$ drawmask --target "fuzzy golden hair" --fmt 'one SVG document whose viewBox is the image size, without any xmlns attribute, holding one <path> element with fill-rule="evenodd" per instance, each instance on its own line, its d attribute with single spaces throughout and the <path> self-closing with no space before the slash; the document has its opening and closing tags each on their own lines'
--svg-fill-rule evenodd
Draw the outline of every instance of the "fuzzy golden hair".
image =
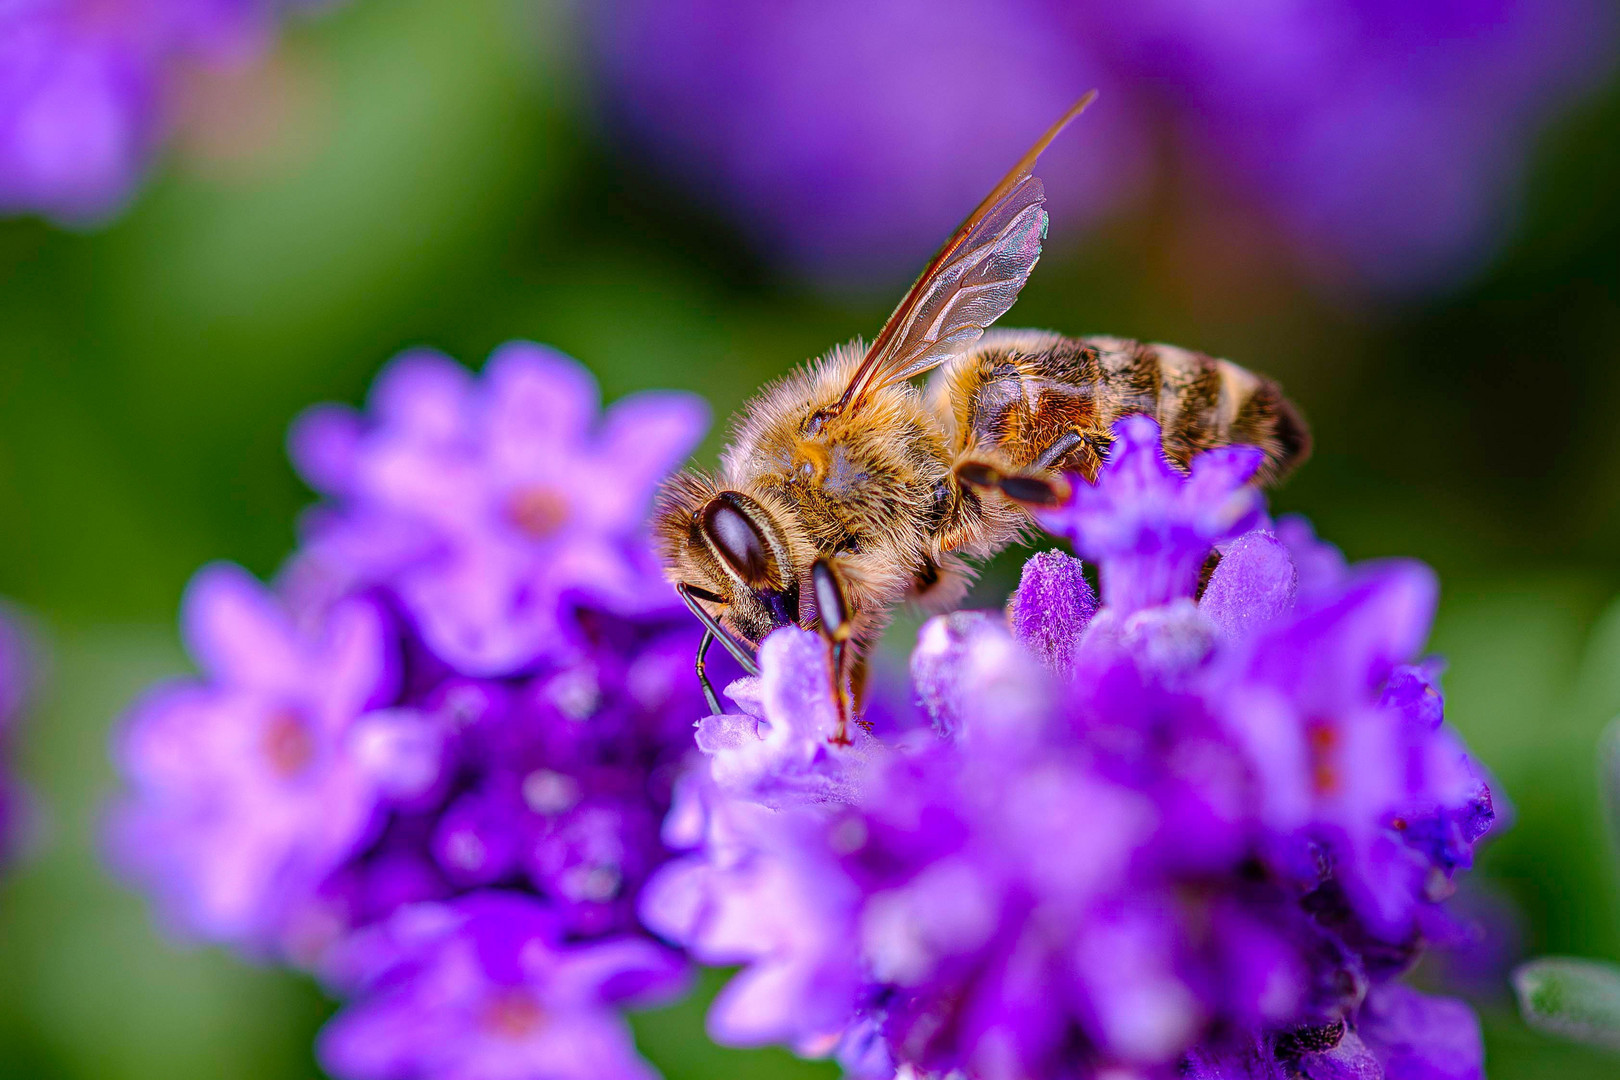
<svg viewBox="0 0 1620 1080">
<path fill-rule="evenodd" d="M 787 563 L 798 587 L 804 626 L 818 625 L 807 577 L 811 563 L 820 555 L 835 556 L 857 618 L 855 640 L 863 644 L 882 627 L 881 620 L 895 603 L 918 590 L 917 572 L 933 565 L 931 529 L 951 488 L 951 453 L 943 431 L 914 386 L 900 384 L 876 390 L 856 412 L 834 417 L 813 436 L 804 432 L 811 415 L 838 399 L 865 350 L 857 339 L 767 385 L 737 417 L 717 475 L 688 470 L 672 478 L 662 490 L 652 526 L 671 579 L 688 583 L 723 598 L 731 625 L 748 640 L 759 640 L 761 611 L 750 611 L 746 591 L 703 534 L 699 519 L 704 508 L 721 490 L 741 492 L 766 511 L 761 526 L 787 551 Z"/>
<path fill-rule="evenodd" d="M 652 523 L 669 578 L 715 597 L 725 624 L 747 642 L 757 642 L 787 618 L 811 629 L 819 625 L 809 574 L 819 557 L 835 563 L 847 593 L 857 654 L 869 644 L 897 603 L 912 598 L 941 611 L 957 603 L 971 579 L 972 565 L 1020 538 L 1032 526 L 1028 511 L 999 491 L 962 482 L 959 471 L 969 462 L 1004 476 L 1070 474 L 1090 482 L 1105 459 L 1113 424 L 1123 416 L 1143 412 L 1160 421 L 1166 455 L 1184 465 L 1197 451 L 1234 442 L 1255 444 L 1266 452 L 1261 479 L 1272 481 L 1300 462 L 1310 447 L 1304 425 L 1273 382 L 1228 362 L 1184 349 L 1108 337 L 1068 338 L 1044 331 L 987 332 L 978 344 L 942 365 L 924 394 L 907 381 L 875 385 L 853 409 L 833 409 L 865 353 L 860 341 L 851 342 L 769 384 L 738 414 L 717 473 L 683 471 L 665 484 Z M 775 568 L 762 593 L 726 563 L 701 523 L 705 510 L 723 496 L 743 505 Z"/>
</svg>

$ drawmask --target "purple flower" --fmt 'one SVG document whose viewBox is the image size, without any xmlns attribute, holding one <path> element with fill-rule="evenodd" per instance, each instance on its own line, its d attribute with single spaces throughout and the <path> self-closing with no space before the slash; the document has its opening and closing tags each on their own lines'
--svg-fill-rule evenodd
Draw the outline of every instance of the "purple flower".
<svg viewBox="0 0 1620 1080">
<path fill-rule="evenodd" d="M 1288 614 L 1295 607 L 1299 575 L 1286 545 L 1274 533 L 1256 530 L 1242 535 L 1226 547 L 1199 601 L 1200 612 L 1229 637 L 1246 636 Z"/>
<path fill-rule="evenodd" d="M 202 937 L 261 949 L 274 946 L 291 913 L 289 901 L 309 891 L 359 849 L 373 832 L 383 778 L 369 769 L 359 747 L 372 715 L 366 710 L 391 696 L 398 675 L 381 612 L 360 600 L 334 608 L 322 635 L 300 635 L 276 600 L 236 567 L 220 565 L 199 572 L 184 603 L 185 638 L 205 677 L 158 688 L 134 709 L 117 744 L 119 763 L 133 789 L 115 823 L 119 861 L 158 893 L 171 920 Z"/>
<path fill-rule="evenodd" d="M 995 661 L 982 665 L 972 663 L 984 653 L 979 647 L 988 635 L 995 640 L 1001 627 L 994 613 L 975 611 L 960 611 L 931 619 L 922 627 L 910 664 L 910 672 L 917 697 L 937 733 L 947 737 L 957 736 L 966 720 L 959 709 L 978 676 L 993 680 L 997 673 Z M 1085 594 L 1077 594 L 1072 605 L 1055 606 L 1046 619 L 1036 619 L 1032 613 L 1035 603 L 1015 604 L 1015 619 L 1031 648 L 1046 659 L 1049 653 L 1058 653 L 1056 658 L 1066 669 L 1069 654 L 1061 652 L 1062 645 L 1070 645 L 1090 619 L 1083 602 L 1089 598 L 1089 588 Z M 1032 572 L 1027 565 L 1023 577 L 1031 595 L 1042 593 L 1047 564 Z M 1068 558 L 1053 552 L 1058 559 Z"/>
<path fill-rule="evenodd" d="M 438 355 L 408 354 L 381 376 L 366 415 L 326 406 L 301 419 L 292 440 L 301 469 L 331 500 L 312 511 L 305 539 L 271 594 L 232 567 L 203 570 L 185 601 L 185 634 L 203 677 L 158 688 L 132 710 L 117 750 L 130 789 L 113 820 L 112 855 L 188 936 L 223 942 L 320 975 L 348 1003 L 321 1040 L 322 1059 L 335 1075 L 356 1080 L 649 1077 L 616 1008 L 668 996 L 683 985 L 685 958 L 644 931 L 636 913 L 644 882 L 675 853 L 660 833 L 703 704 L 691 666 L 700 632 L 657 574 L 643 534 L 651 487 L 700 433 L 703 408 L 682 395 L 640 395 L 615 404 L 599 422 L 594 385 L 579 366 L 535 345 L 503 347 L 480 380 Z M 765 699 L 796 692 L 766 684 Z"/>
<path fill-rule="evenodd" d="M 594 390 L 580 369 L 532 345 L 502 349 L 480 381 L 438 356 L 409 355 L 381 378 L 366 416 L 328 407 L 305 416 L 292 440 L 304 474 L 327 495 L 274 594 L 229 566 L 202 571 L 185 601 L 185 635 L 203 676 L 155 690 L 127 720 L 118 756 L 131 788 L 114 821 L 114 854 L 183 931 L 314 971 L 346 1002 L 319 1043 L 325 1067 L 352 1080 L 649 1077 L 617 1009 L 680 992 L 688 959 L 742 967 L 709 1014 L 715 1038 L 838 1058 L 853 1077 L 952 1074 L 1040 1080 L 1105 1072 L 1342 1080 L 1474 1080 L 1481 1075 L 1478 1031 L 1465 1005 L 1417 996 L 1395 981 L 1451 919 L 1442 903 L 1495 817 L 1488 785 L 1445 720 L 1437 662 L 1420 656 L 1437 591 L 1431 574 L 1409 562 L 1349 567 L 1299 521 L 1270 522 L 1249 482 L 1259 455 L 1243 448 L 1200 454 L 1185 474 L 1166 462 L 1155 424 L 1136 417 L 1117 426 L 1109 466 L 1045 518 L 1099 565 L 1101 606 L 1078 559 L 1052 552 L 1031 561 L 1007 615 L 961 612 L 926 623 L 911 662 L 916 695 L 933 728 L 902 724 L 834 745 L 838 716 L 822 639 L 790 626 L 762 643 L 759 675 L 729 686 L 734 712 L 705 718 L 690 667 L 698 632 L 652 572 L 642 521 L 657 474 L 696 437 L 699 410 L 683 398 L 634 397 L 597 422 Z"/>
<path fill-rule="evenodd" d="M 465 675 L 502 675 L 532 666 L 539 657 L 580 651 L 580 634 L 567 613 L 579 601 L 625 613 L 656 610 L 674 600 L 639 538 L 656 483 L 695 446 L 708 420 L 704 406 L 689 395 L 644 392 L 617 403 L 599 419 L 595 381 L 574 362 L 542 346 L 515 341 L 495 351 L 481 380 L 439 353 L 404 353 L 380 376 L 364 416 L 338 406 L 318 406 L 299 419 L 291 439 L 292 454 L 308 482 L 337 502 L 311 516 L 303 557 L 294 567 L 307 589 L 343 592 L 363 583 L 385 583 L 416 623 L 427 646 Z"/>
<path fill-rule="evenodd" d="M 1039 516 L 1044 529 L 1072 540 L 1079 555 L 1099 562 L 1103 604 L 1118 617 L 1194 594 L 1200 568 L 1215 544 L 1253 529 L 1264 516 L 1263 498 L 1248 482 L 1264 460 L 1261 451 L 1251 447 L 1229 447 L 1201 453 L 1193 460 L 1190 475 L 1183 475 L 1162 453 L 1158 424 L 1141 415 L 1125 418 L 1115 428 L 1115 440 L 1097 485 L 1076 484 L 1069 504 Z"/>
<path fill-rule="evenodd" d="M 455 1080 L 532 1080 L 550 1076 L 632 1080 L 649 1080 L 657 1075 L 635 1054 L 630 1032 L 615 1006 L 625 1003 L 654 1004 L 684 990 L 686 970 L 678 955 L 642 937 L 609 938 L 582 944 L 567 943 L 553 912 L 532 897 L 491 891 L 446 904 L 402 906 L 389 920 L 347 941 L 335 966 L 340 991 L 358 994 L 359 1002 L 344 1009 L 321 1034 L 319 1052 L 323 1065 L 335 1075 L 361 1080 L 412 1080 L 421 1076 Z"/>
<path fill-rule="evenodd" d="M 1483 1076 L 1484 1051 L 1478 1022 L 1471 1009 L 1460 1001 L 1427 997 L 1398 984 L 1389 984 L 1371 991 L 1360 1015 L 1359 1033 L 1392 1080 L 1474 1080 Z"/>
<path fill-rule="evenodd" d="M 299 5 L 300 0 L 14 0 L 0 8 L 0 214 L 37 213 L 66 223 L 83 224 L 105 219 L 121 208 L 161 149 L 174 123 L 179 87 L 189 68 L 238 66 L 266 49 L 279 11 Z"/>
<path fill-rule="evenodd" d="M 761 676 L 733 682 L 726 693 L 742 708 L 742 713 L 708 717 L 698 722 L 696 744 L 709 757 L 713 781 L 730 793 L 746 795 L 769 805 L 848 799 L 864 758 L 876 742 L 862 729 L 851 734 L 855 745 L 848 753 L 836 753 L 830 744 L 839 722 L 825 665 L 825 647 L 815 634 L 791 626 L 771 634 L 760 648 Z"/>
<path fill-rule="evenodd" d="M 1184 171 L 1194 161 L 1205 187 L 1223 187 L 1260 210 L 1300 248 L 1302 260 L 1327 277 L 1347 274 L 1383 289 L 1416 289 L 1449 283 L 1476 268 L 1500 236 L 1535 135 L 1570 99 L 1596 84 L 1614 58 L 1615 19 L 1598 0 L 1493 0 L 1480 4 L 1365 0 L 1209 5 L 1163 0 L 1125 5 L 1054 0 L 888 0 L 752 5 L 729 0 L 616 0 L 593 19 L 600 82 L 622 130 L 738 222 L 761 247 L 827 283 L 847 286 L 851 276 L 908 276 L 1038 133 L 1087 87 L 1100 86 L 1103 100 L 1078 132 L 1054 148 L 1044 174 L 1054 187 L 1059 222 L 1070 220 L 1064 202 L 1093 219 L 1148 182 L 1148 148 L 1156 139 L 1175 150 L 1169 167 Z"/>
<path fill-rule="evenodd" d="M 1458 738 L 1441 724 L 1436 666 L 1403 667 L 1426 636 L 1437 590 L 1431 574 L 1419 565 L 1391 564 L 1357 572 L 1340 599 L 1305 612 L 1252 648 L 1247 670 L 1234 690 L 1228 719 L 1235 737 L 1249 748 L 1265 794 L 1263 813 L 1277 832 L 1287 834 L 1312 821 L 1313 841 L 1332 847 L 1337 885 L 1348 892 L 1364 918 L 1395 938 L 1415 931 L 1416 907 L 1459 866 L 1467 867 L 1471 845 L 1492 821 L 1489 792 Z"/>
<path fill-rule="evenodd" d="M 838 1038 L 847 1018 L 839 1005 L 860 987 L 859 957 L 839 918 L 828 916 L 854 903 L 859 894 L 836 872 L 836 856 L 822 840 L 825 810 L 845 805 L 864 787 L 881 752 L 876 740 L 857 727 L 850 747 L 834 747 L 829 741 L 838 724 L 822 643 L 816 635 L 791 626 L 770 634 L 760 649 L 761 676 L 736 681 L 727 691 L 743 712 L 708 718 L 699 723 L 697 741 L 711 767 L 686 774 L 663 830 L 670 847 L 701 850 L 665 866 L 650 882 L 640 904 L 646 924 L 667 939 L 685 944 L 698 958 L 716 965 L 758 960 L 719 997 L 710 1018 L 710 1030 L 722 1041 L 747 1045 L 786 1041 L 804 1055 L 823 1056 Z M 767 837 L 801 833 L 807 844 L 793 846 L 800 859 L 776 859 L 766 855 Z"/>
<path fill-rule="evenodd" d="M 1345 558 L 1338 548 L 1319 539 L 1309 521 L 1297 515 L 1284 515 L 1274 523 L 1274 536 L 1286 549 L 1295 574 L 1295 592 L 1298 603 L 1307 603 L 1335 595 L 1347 579 L 1348 570 Z"/>
<path fill-rule="evenodd" d="M 803 803 L 772 808 L 749 800 L 732 800 L 706 778 L 688 777 L 665 828 L 671 843 L 699 848 L 693 854 L 665 865 L 650 881 L 642 899 L 642 916 L 648 927 L 708 964 L 750 965 L 722 991 L 709 1014 L 709 1031 L 718 1041 L 734 1045 L 788 1044 L 803 1056 L 824 1057 L 844 1040 L 851 1020 L 849 1005 L 861 992 L 865 980 L 858 943 L 848 934 L 861 892 L 838 870 L 837 853 L 828 847 L 823 813 Z"/>
<path fill-rule="evenodd" d="M 810 636 L 782 630 L 762 649 L 760 685 L 787 688 L 758 707 L 751 683 L 735 694 L 748 716 L 716 720 L 726 739 L 699 739 L 710 766 L 686 780 L 665 836 L 691 852 L 657 872 L 641 899 L 646 922 L 705 962 L 745 966 L 710 1013 L 710 1032 L 726 1043 L 782 1042 L 807 1055 L 836 1055 L 854 1076 L 935 1075 L 1042 1078 L 1162 1069 L 1197 1077 L 1479 1078 L 1478 1029 L 1465 1005 L 1422 998 L 1392 981 L 1414 962 L 1424 936 L 1448 919 L 1440 905 L 1492 818 L 1489 788 L 1444 720 L 1435 663 L 1418 659 L 1434 604 L 1433 576 L 1415 564 L 1389 563 L 1311 574 L 1305 591 L 1291 551 L 1315 552 L 1315 540 L 1268 532 L 1258 495 L 1245 485 L 1258 456 L 1244 449 L 1199 456 L 1186 477 L 1165 463 L 1150 420 L 1119 424 L 1110 467 L 1049 518 L 1098 560 L 1104 605 L 1097 607 L 1077 561 L 1052 553 L 1031 563 L 1005 623 L 988 613 L 947 615 L 924 625 L 911 670 L 936 729 L 840 751 L 819 738 L 829 706 L 824 652 Z M 1220 555 L 1200 595 L 1199 568 Z"/>
<path fill-rule="evenodd" d="M 1057 674 L 1067 675 L 1081 634 L 1097 609 L 1096 597 L 1084 575 L 1081 561 L 1055 551 L 1038 552 L 1025 563 L 1019 587 L 1009 604 L 1008 619 L 1015 635 L 1042 659 L 1047 668 Z"/>
<path fill-rule="evenodd" d="M 1483 1047 L 1477 1020 L 1468 1005 L 1454 1000 L 1427 997 L 1397 983 L 1374 988 L 1366 997 L 1354 1032 L 1342 1023 L 1306 1027 L 1281 1037 L 1224 1041 L 1196 1049 L 1182 1066 L 1187 1080 L 1288 1080 L 1292 1077 L 1325 1080 L 1484 1080 Z"/>
</svg>

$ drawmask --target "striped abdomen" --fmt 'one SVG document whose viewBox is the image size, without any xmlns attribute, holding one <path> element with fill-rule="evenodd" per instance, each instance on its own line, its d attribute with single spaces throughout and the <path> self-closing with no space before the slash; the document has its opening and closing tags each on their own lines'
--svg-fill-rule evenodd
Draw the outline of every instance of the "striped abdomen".
<svg viewBox="0 0 1620 1080">
<path fill-rule="evenodd" d="M 948 414 L 958 457 L 983 457 L 1016 472 L 1043 466 L 1079 472 L 1091 480 L 1105 453 L 1113 422 L 1132 413 L 1146 413 L 1160 422 L 1167 454 L 1184 464 L 1200 450 L 1237 443 L 1259 446 L 1267 454 L 1261 480 L 1275 482 L 1309 454 L 1309 434 L 1300 416 L 1273 381 L 1229 362 L 1177 347 L 1103 337 L 1073 339 L 1045 333 L 1006 331 L 986 334 L 979 345 L 950 363 L 934 385 L 934 407 Z M 1054 460 L 1049 450 L 1075 443 Z"/>
</svg>

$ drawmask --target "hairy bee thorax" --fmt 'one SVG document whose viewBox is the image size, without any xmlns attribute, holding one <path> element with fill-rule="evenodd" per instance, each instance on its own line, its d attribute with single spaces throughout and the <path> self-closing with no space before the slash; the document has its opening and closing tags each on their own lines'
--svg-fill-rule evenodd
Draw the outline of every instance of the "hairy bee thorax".
<svg viewBox="0 0 1620 1080">
<path fill-rule="evenodd" d="M 888 609 L 926 582 L 934 585 L 941 575 L 934 535 L 943 521 L 942 496 L 952 490 L 950 448 L 938 419 L 912 386 L 885 387 L 853 412 L 831 409 L 862 353 L 856 341 L 766 387 L 740 414 L 717 476 L 689 471 L 672 478 L 663 489 L 653 525 L 669 576 L 723 598 L 729 624 L 755 642 L 777 611 L 763 610 L 749 583 L 717 551 L 703 518 L 715 501 L 735 491 L 745 498 L 762 532 L 780 540 L 782 590 L 790 577 L 798 582 L 800 625 L 816 626 L 819 619 L 807 574 L 817 557 L 835 559 L 850 594 L 851 637 L 862 646 L 880 629 Z"/>
</svg>

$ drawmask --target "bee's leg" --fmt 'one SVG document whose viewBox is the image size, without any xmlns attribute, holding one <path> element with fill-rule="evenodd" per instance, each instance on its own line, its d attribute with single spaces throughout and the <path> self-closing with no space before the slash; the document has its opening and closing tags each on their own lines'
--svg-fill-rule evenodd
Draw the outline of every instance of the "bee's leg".
<svg viewBox="0 0 1620 1080">
<path fill-rule="evenodd" d="M 1004 476 L 998 467 L 988 462 L 977 460 L 960 460 L 953 466 L 953 472 L 959 484 L 968 487 L 990 489 L 996 488 Z"/>
<path fill-rule="evenodd" d="M 706 627 L 696 655 L 695 669 L 706 702 L 711 711 L 711 715 L 720 716 L 723 712 L 714 690 L 706 674 L 705 665 L 706 654 L 715 639 L 712 631 Z"/>
<path fill-rule="evenodd" d="M 837 709 L 837 725 L 834 735 L 827 741 L 838 746 L 848 746 L 852 744 L 849 734 L 849 719 L 851 711 L 851 705 L 845 685 L 844 673 L 847 645 L 847 641 L 832 639 L 830 647 L 829 669 L 833 693 Z"/>
<path fill-rule="evenodd" d="M 1065 476 L 1054 472 L 1058 465 L 1083 446 L 1086 452 L 1077 465 L 1077 470 L 1090 481 L 1106 458 L 1108 440 L 1071 430 L 1062 434 L 1035 458 L 1025 470 L 1013 475 L 996 475 L 990 478 L 993 485 L 1011 500 L 1032 508 L 1054 507 L 1066 502 L 1070 494 L 1070 485 Z"/>
<path fill-rule="evenodd" d="M 829 672 L 838 715 L 835 733 L 829 741 L 835 745 L 846 746 L 851 744 L 848 729 L 851 707 L 846 687 L 845 670 L 848 645 L 853 626 L 846 589 L 830 559 L 823 557 L 816 560 L 811 569 L 812 584 L 819 614 L 822 635 L 829 645 Z"/>
<path fill-rule="evenodd" d="M 1069 492 L 1068 482 L 1060 476 L 1045 476 L 1029 473 L 1005 474 L 997 466 L 982 461 L 970 460 L 957 463 L 954 470 L 959 482 L 968 487 L 998 490 L 1014 502 L 1033 507 L 1047 507 L 1059 505 L 1067 499 Z M 1062 459 L 1061 452 L 1052 459 Z"/>
<path fill-rule="evenodd" d="M 757 676 L 759 672 L 757 661 L 751 650 L 738 640 L 719 623 L 717 619 L 699 604 L 699 598 L 721 603 L 719 598 L 703 590 L 697 589 L 684 583 L 679 583 L 674 587 L 684 604 L 702 624 L 707 632 L 720 642 L 737 661 L 748 675 Z"/>
<path fill-rule="evenodd" d="M 874 731 L 872 723 L 859 714 L 865 695 L 869 658 L 866 653 L 856 652 L 849 659 L 845 667 L 852 721 L 870 734 Z"/>
<path fill-rule="evenodd" d="M 1046 508 L 1058 506 L 1067 501 L 1071 491 L 1068 481 L 1059 475 L 1045 477 L 1031 474 L 1021 474 L 1001 478 L 997 486 L 1006 497 L 1027 507 Z"/>
<path fill-rule="evenodd" d="M 1077 447 L 1088 440 L 1077 431 L 1069 431 L 1060 437 L 1037 457 L 1029 467 L 1029 472 L 1044 472 L 1051 469 Z"/>
</svg>

